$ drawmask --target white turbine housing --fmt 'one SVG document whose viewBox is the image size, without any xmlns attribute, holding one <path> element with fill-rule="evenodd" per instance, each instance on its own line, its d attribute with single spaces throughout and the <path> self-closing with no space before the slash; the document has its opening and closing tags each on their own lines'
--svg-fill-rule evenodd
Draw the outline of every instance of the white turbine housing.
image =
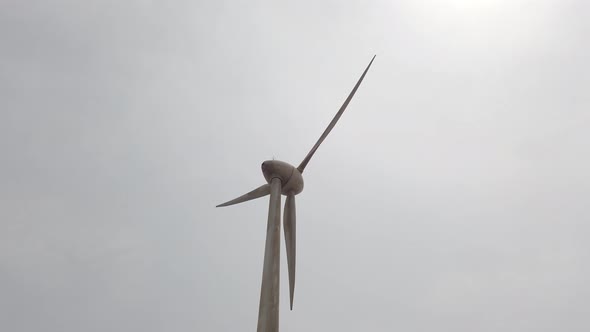
<svg viewBox="0 0 590 332">
<path fill-rule="evenodd" d="M 262 163 L 261 168 L 266 181 L 270 184 L 273 178 L 277 178 L 281 181 L 282 187 L 281 193 L 284 195 L 297 195 L 303 190 L 304 184 L 301 172 L 293 166 L 285 162 L 276 160 L 268 160 Z"/>
</svg>

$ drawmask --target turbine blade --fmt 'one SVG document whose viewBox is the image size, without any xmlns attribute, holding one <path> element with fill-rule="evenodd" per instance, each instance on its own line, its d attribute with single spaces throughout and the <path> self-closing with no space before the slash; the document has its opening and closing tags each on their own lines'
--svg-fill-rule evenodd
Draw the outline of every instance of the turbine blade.
<svg viewBox="0 0 590 332">
<path fill-rule="evenodd" d="M 287 253 L 287 258 L 289 278 L 290 300 L 290 309 L 293 310 L 293 303 L 295 280 L 296 254 L 296 220 L 295 195 L 288 195 L 285 202 L 283 223 L 284 229 L 285 241 Z"/>
<path fill-rule="evenodd" d="M 270 191 L 270 186 L 269 184 L 265 184 L 239 197 L 224 203 L 216 206 L 217 207 L 223 207 L 236 204 L 269 195 Z"/>
<path fill-rule="evenodd" d="M 319 139 L 308 154 L 297 168 L 302 173 L 309 161 L 312 157 L 317 149 L 333 128 L 343 113 L 356 92 L 361 83 L 363 79 L 370 67 L 376 55 L 372 59 L 367 67 L 354 87 L 335 116 L 330 123 Z"/>
<path fill-rule="evenodd" d="M 257 332 L 274 332 L 279 331 L 279 308 L 280 264 L 280 226 L 281 181 L 277 178 L 272 178 L 270 185 L 270 196 L 268 220 L 264 259 L 258 321 Z"/>
</svg>

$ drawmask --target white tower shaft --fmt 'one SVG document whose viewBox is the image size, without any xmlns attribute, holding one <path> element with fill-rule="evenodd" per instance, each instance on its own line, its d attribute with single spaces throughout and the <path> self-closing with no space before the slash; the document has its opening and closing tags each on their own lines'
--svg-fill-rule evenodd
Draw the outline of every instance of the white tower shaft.
<svg viewBox="0 0 590 332">
<path fill-rule="evenodd" d="M 278 178 L 272 178 L 270 185 L 270 198 L 265 249 L 260 301 L 257 332 L 279 332 L 279 303 L 280 269 L 280 238 L 281 220 L 280 216 L 281 194 L 281 180 Z"/>
</svg>

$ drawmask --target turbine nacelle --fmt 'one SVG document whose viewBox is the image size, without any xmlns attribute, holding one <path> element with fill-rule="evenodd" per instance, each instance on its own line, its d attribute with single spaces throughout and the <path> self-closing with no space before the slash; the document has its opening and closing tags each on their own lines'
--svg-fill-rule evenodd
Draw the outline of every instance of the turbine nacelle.
<svg viewBox="0 0 590 332">
<path fill-rule="evenodd" d="M 281 193 L 284 195 L 297 195 L 303 190 L 304 184 L 301 172 L 294 166 L 282 161 L 274 160 L 268 160 L 263 162 L 261 166 L 262 172 L 267 182 L 270 184 L 273 178 L 277 178 L 281 181 L 282 187 Z"/>
</svg>

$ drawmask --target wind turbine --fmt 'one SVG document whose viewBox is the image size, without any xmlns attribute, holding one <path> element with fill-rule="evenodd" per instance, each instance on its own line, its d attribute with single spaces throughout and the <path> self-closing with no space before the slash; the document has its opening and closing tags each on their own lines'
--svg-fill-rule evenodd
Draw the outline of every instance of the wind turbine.
<svg viewBox="0 0 590 332">
<path fill-rule="evenodd" d="M 285 162 L 277 160 L 268 160 L 263 162 L 261 166 L 263 175 L 267 183 L 239 197 L 217 206 L 223 207 L 270 195 L 267 229 L 259 310 L 257 332 L 277 332 L 279 325 L 279 309 L 280 235 L 280 214 L 281 194 L 286 196 L 283 222 L 288 264 L 290 299 L 290 307 L 292 311 L 295 280 L 296 236 L 296 219 L 295 196 L 303 190 L 304 184 L 302 174 L 308 163 L 318 148 L 333 128 L 343 113 L 356 92 L 376 56 L 374 56 L 339 110 L 316 143 L 297 168 Z"/>
</svg>

